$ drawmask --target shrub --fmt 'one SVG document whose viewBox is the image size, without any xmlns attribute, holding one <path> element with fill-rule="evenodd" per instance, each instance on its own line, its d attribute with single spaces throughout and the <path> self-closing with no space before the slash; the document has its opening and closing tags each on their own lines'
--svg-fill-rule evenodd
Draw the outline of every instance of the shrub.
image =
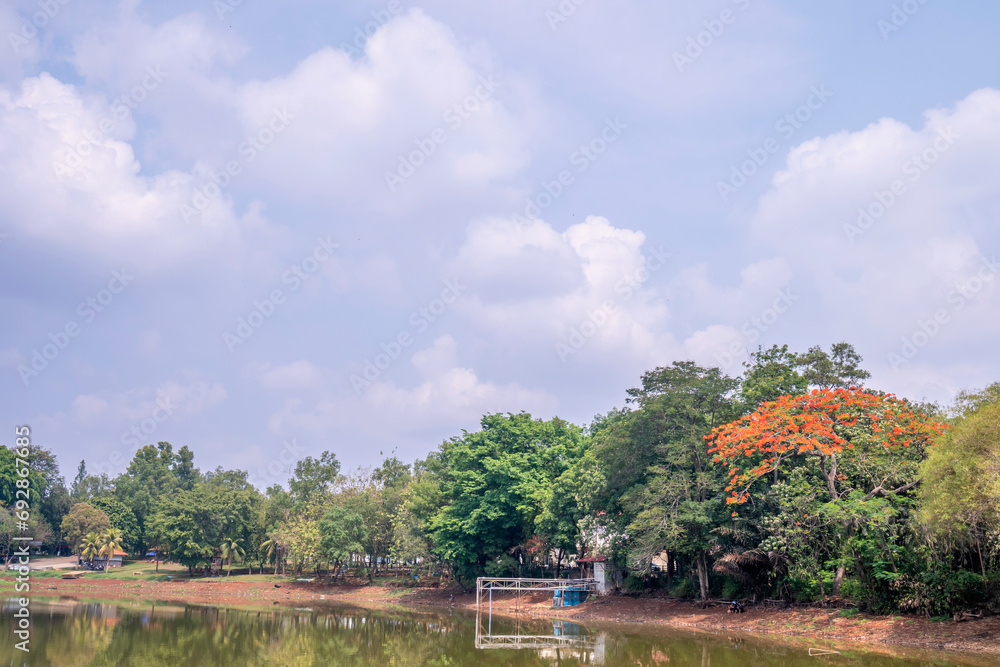
<svg viewBox="0 0 1000 667">
<path fill-rule="evenodd" d="M 670 591 L 670 594 L 674 597 L 688 599 L 696 597 L 700 594 L 698 587 L 695 583 L 694 580 L 688 577 L 680 578 Z"/>
<path fill-rule="evenodd" d="M 742 597 L 743 593 L 743 586 L 738 582 L 730 577 L 726 577 L 722 586 L 721 593 L 721 597 L 726 600 L 732 600 Z"/>
<path fill-rule="evenodd" d="M 624 586 L 627 591 L 631 593 L 638 593 L 642 591 L 646 588 L 646 583 L 643 576 L 635 573 L 630 573 L 625 577 Z"/>
</svg>

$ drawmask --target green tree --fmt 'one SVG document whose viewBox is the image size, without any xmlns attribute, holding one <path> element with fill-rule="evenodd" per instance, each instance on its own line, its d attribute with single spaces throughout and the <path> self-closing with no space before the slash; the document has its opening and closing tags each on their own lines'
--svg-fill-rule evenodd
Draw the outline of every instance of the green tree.
<svg viewBox="0 0 1000 667">
<path fill-rule="evenodd" d="M 393 541 L 392 554 L 396 559 L 416 564 L 419 560 L 424 568 L 438 565 L 441 559 L 435 550 L 431 525 L 432 520 L 441 510 L 445 503 L 441 492 L 439 475 L 436 471 L 439 466 L 439 456 L 433 452 L 426 461 L 415 461 L 413 474 L 402 494 L 400 505 L 393 520 Z"/>
<path fill-rule="evenodd" d="M 121 531 L 115 528 L 108 528 L 98 536 L 97 541 L 98 554 L 104 556 L 104 562 L 103 569 L 106 571 L 115 552 L 121 550 L 123 537 Z"/>
<path fill-rule="evenodd" d="M 830 389 L 837 388 L 847 389 L 853 386 L 859 387 L 872 375 L 860 367 L 863 358 L 855 350 L 852 345 L 845 342 L 833 344 L 829 355 L 818 346 L 811 347 L 805 354 L 794 355 L 796 364 L 801 369 L 801 374 L 810 388 Z"/>
<path fill-rule="evenodd" d="M 535 531 L 536 518 L 544 507 L 552 482 L 575 462 L 582 454 L 584 447 L 581 429 L 557 418 L 548 421 L 534 420 L 526 413 L 502 415 L 486 415 L 481 422 L 481 430 L 451 439 L 441 446 L 441 491 L 445 506 L 430 522 L 435 548 L 442 557 L 452 562 L 460 581 L 470 581 L 484 571 L 487 564 L 506 557 L 515 548 L 526 544 Z"/>
<path fill-rule="evenodd" d="M 709 553 L 719 546 L 719 537 L 714 529 L 725 521 L 725 475 L 713 463 L 704 439 L 714 428 L 729 421 L 739 413 L 735 397 L 738 382 L 715 368 L 707 369 L 685 360 L 643 374 L 641 388 L 629 390 L 629 401 L 638 407 L 632 420 L 632 439 L 645 442 L 645 447 L 655 452 L 657 462 L 649 468 L 648 482 L 628 492 L 625 502 L 634 517 L 628 529 L 631 539 L 630 550 L 634 566 L 648 571 L 652 558 L 667 550 L 688 557 L 695 565 L 703 603 L 709 598 Z"/>
<path fill-rule="evenodd" d="M 100 534 L 95 532 L 90 532 L 82 538 L 80 545 L 80 554 L 86 561 L 92 561 L 95 556 L 97 556 L 100 550 Z"/>
<path fill-rule="evenodd" d="M 297 504 L 308 504 L 319 496 L 333 491 L 339 478 L 340 464 L 335 455 L 328 451 L 323 451 L 318 459 L 308 456 L 297 462 L 292 477 L 289 481 L 289 491 Z"/>
<path fill-rule="evenodd" d="M 79 464 L 77 474 L 70 489 L 70 498 L 72 503 L 86 502 L 95 497 L 107 496 L 113 494 L 113 487 L 105 472 L 98 476 L 88 474 L 85 461 L 81 460 Z"/>
<path fill-rule="evenodd" d="M 959 548 L 970 550 L 984 578 L 989 569 L 1000 568 L 1000 382 L 978 393 L 963 392 L 959 396 L 954 412 L 960 415 L 957 423 L 942 436 L 921 467 L 920 476 L 922 481 L 921 496 L 923 503 L 921 519 L 931 530 L 934 536 Z"/>
<path fill-rule="evenodd" d="M 172 445 L 167 442 L 160 442 L 155 445 L 148 445 L 138 450 L 124 473 L 114 480 L 114 497 L 132 510 L 139 525 L 139 549 L 144 552 L 149 542 L 146 535 L 147 521 L 157 509 L 157 505 L 176 491 L 191 490 L 184 488 L 177 474 L 179 466 L 183 475 L 187 475 L 187 469 L 190 459 L 186 454 L 174 453 Z M 186 447 L 182 447 L 181 452 L 187 452 Z"/>
<path fill-rule="evenodd" d="M 63 519 L 60 527 L 65 540 L 77 553 L 85 535 L 92 533 L 99 534 L 111 527 L 108 515 L 103 511 L 87 503 L 76 503 Z"/>
<path fill-rule="evenodd" d="M 353 508 L 342 505 L 335 505 L 326 510 L 319 524 L 320 546 L 325 559 L 333 566 L 335 579 L 342 566 L 350 563 L 353 555 L 364 551 L 364 544 L 367 539 L 364 517 Z"/>
<path fill-rule="evenodd" d="M 108 517 L 111 527 L 118 529 L 122 534 L 124 548 L 131 553 L 136 553 L 139 545 L 139 528 L 138 523 L 132 510 L 119 501 L 111 497 L 104 496 L 93 498 L 89 501 L 90 505 L 104 512 Z"/>
<path fill-rule="evenodd" d="M 229 536 L 247 543 L 253 533 L 261 502 L 260 493 L 246 481 L 246 473 L 238 470 L 235 475 L 213 472 L 207 482 L 196 484 L 192 490 L 179 489 L 160 501 L 156 511 L 149 519 L 147 535 L 158 543 L 168 547 L 172 560 L 188 567 L 190 571 L 213 555 L 217 545 Z"/>
<path fill-rule="evenodd" d="M 233 556 L 242 560 L 246 553 L 245 549 L 241 545 L 242 539 L 225 538 L 220 546 L 222 558 L 227 560 L 228 569 L 227 576 L 231 576 L 231 567 Z"/>
<path fill-rule="evenodd" d="M 742 383 L 741 392 L 746 411 L 751 412 L 761 403 L 775 400 L 781 396 L 802 394 L 808 389 L 808 380 L 797 370 L 799 359 L 797 355 L 789 351 L 788 345 L 774 346 L 766 350 L 761 347 L 750 354 L 750 358 L 744 363 L 745 371 Z"/>
</svg>

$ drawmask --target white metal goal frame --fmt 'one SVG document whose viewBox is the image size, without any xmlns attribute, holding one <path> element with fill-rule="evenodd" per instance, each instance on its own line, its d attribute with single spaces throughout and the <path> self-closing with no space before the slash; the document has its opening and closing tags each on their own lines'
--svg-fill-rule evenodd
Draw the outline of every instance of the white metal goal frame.
<svg viewBox="0 0 1000 667">
<path fill-rule="evenodd" d="M 493 592 L 514 592 L 519 603 L 521 593 L 578 590 L 583 589 L 589 592 L 597 592 L 597 579 L 542 579 L 522 578 L 478 577 L 476 587 L 476 648 L 498 648 L 504 646 L 510 647 L 518 643 L 513 636 L 497 635 L 498 642 L 493 642 L 492 623 Z M 481 632 L 482 625 L 481 620 L 484 598 L 488 599 L 487 633 L 484 637 Z M 531 637 L 540 641 L 542 637 Z"/>
</svg>

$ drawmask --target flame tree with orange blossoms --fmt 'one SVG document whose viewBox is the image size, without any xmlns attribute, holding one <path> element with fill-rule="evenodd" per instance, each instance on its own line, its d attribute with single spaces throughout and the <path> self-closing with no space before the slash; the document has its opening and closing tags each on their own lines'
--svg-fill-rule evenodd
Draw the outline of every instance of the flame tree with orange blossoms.
<svg viewBox="0 0 1000 667">
<path fill-rule="evenodd" d="M 728 466 L 727 502 L 733 509 L 734 521 L 741 521 L 741 506 L 748 505 L 751 516 L 761 515 L 762 542 L 758 550 L 781 554 L 790 566 L 786 584 L 804 590 L 816 584 L 822 596 L 828 583 L 836 596 L 849 570 L 867 591 L 883 591 L 900 575 L 905 548 L 901 541 L 914 499 L 913 492 L 919 481 L 919 467 L 927 448 L 946 426 L 914 408 L 913 404 L 890 395 L 853 387 L 820 389 L 763 403 L 752 414 L 713 430 L 706 438 L 714 463 Z"/>
<path fill-rule="evenodd" d="M 776 484 L 793 468 L 808 465 L 817 470 L 832 500 L 838 500 L 852 491 L 864 490 L 866 500 L 881 495 L 902 493 L 916 486 L 916 462 L 933 439 L 942 433 L 946 425 L 912 409 L 912 405 L 889 394 L 876 393 L 855 387 L 819 390 L 797 396 L 787 396 L 762 404 L 752 413 L 715 429 L 706 437 L 714 462 L 729 464 L 728 504 L 739 505 L 751 500 L 756 482 L 766 478 Z M 900 459 L 914 460 L 913 466 L 898 466 Z"/>
</svg>

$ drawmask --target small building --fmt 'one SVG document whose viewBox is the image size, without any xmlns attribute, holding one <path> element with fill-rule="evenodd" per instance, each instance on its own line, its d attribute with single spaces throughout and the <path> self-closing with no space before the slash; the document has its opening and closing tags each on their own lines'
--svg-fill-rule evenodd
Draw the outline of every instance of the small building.
<svg viewBox="0 0 1000 667">
<path fill-rule="evenodd" d="M 128 552 L 116 549 L 112 554 L 107 565 L 108 568 L 115 567 L 122 567 L 124 557 L 128 556 Z M 105 565 L 106 557 L 102 554 L 101 554 L 93 559 L 93 564 L 104 569 Z"/>
<path fill-rule="evenodd" d="M 601 555 L 589 556 L 577 559 L 577 562 L 585 572 L 584 577 L 596 580 L 597 591 L 598 595 L 605 595 L 608 591 L 606 566 L 607 558 Z"/>
</svg>

